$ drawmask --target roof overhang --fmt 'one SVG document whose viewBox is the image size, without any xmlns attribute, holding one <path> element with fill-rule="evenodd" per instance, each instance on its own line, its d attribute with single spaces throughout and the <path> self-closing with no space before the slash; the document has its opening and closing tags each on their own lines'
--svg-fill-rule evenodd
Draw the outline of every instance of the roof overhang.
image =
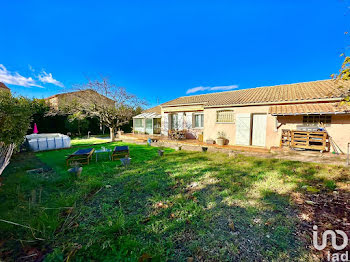
<svg viewBox="0 0 350 262">
<path fill-rule="evenodd" d="M 270 114 L 276 116 L 282 116 L 305 115 L 311 115 L 315 114 L 322 115 L 330 114 L 334 115 L 339 114 L 350 114 L 350 106 L 346 104 L 336 103 L 304 103 L 306 104 L 280 105 L 274 105 L 270 106 L 269 111 Z"/>
<path fill-rule="evenodd" d="M 316 113 L 296 113 L 292 114 L 294 113 L 286 114 L 288 113 L 284 114 L 281 113 L 277 114 L 270 114 L 273 116 L 290 116 L 307 115 L 316 115 L 314 114 L 321 115 L 339 115 L 350 114 L 350 112 L 316 112 L 318 113 L 314 112 Z"/>
<path fill-rule="evenodd" d="M 337 97 L 337 98 L 317 99 L 307 100 L 303 100 L 283 101 L 279 101 L 267 102 L 253 103 L 237 104 L 217 105 L 212 105 L 204 106 L 204 108 L 216 108 L 231 107 L 235 107 L 254 106 L 275 105 L 278 104 L 299 104 L 317 102 L 329 102 L 340 101 L 344 98 Z"/>
<path fill-rule="evenodd" d="M 201 105 L 205 106 L 204 105 L 207 103 L 186 103 L 182 104 L 175 104 L 165 105 L 161 105 L 162 108 L 168 107 L 172 107 L 185 106 Z"/>
</svg>

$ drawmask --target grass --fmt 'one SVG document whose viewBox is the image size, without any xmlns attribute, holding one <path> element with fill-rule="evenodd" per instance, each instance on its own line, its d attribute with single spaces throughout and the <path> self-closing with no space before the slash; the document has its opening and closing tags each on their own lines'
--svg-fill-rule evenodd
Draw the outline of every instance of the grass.
<svg viewBox="0 0 350 262">
<path fill-rule="evenodd" d="M 46 254 L 46 261 L 60 261 L 67 258 L 71 261 L 101 260 L 146 261 L 151 258 L 155 261 L 183 261 L 190 257 L 200 260 L 228 261 L 237 260 L 249 261 L 256 260 L 278 261 L 285 260 L 308 260 L 310 253 L 302 239 L 296 236 L 297 226 L 299 222 L 292 199 L 293 193 L 309 192 L 310 188 L 320 190 L 335 190 L 339 181 L 346 182 L 349 170 L 340 167 L 288 161 L 240 156 L 231 158 L 224 154 L 166 150 L 164 157 L 158 157 L 156 148 L 140 145 L 129 144 L 132 161 L 131 167 L 125 170 L 118 162 L 103 161 L 85 166 L 80 178 L 75 178 L 67 172 L 64 158 L 79 147 L 101 142 L 89 140 L 75 140 L 71 149 L 17 155 L 3 176 L 3 185 L 0 189 L 0 218 L 20 224 L 31 228 L 0 222 L 0 256 L 11 261 L 28 254 L 27 249 Z M 49 171 L 39 174 L 27 174 L 26 170 L 43 166 Z M 116 143 L 93 145 L 97 149 L 102 146 L 113 148 Z"/>
</svg>

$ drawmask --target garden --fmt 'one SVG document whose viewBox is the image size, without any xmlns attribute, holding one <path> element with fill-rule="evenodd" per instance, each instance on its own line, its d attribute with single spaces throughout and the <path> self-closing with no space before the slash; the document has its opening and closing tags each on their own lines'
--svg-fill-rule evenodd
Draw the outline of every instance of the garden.
<svg viewBox="0 0 350 262">
<path fill-rule="evenodd" d="M 340 217 L 348 217 L 349 169 L 336 166 L 243 156 L 238 154 L 232 157 L 222 153 L 178 151 L 165 148 L 164 156 L 159 156 L 157 147 L 119 142 L 106 143 L 102 140 L 87 140 L 77 139 L 72 141 L 73 148 L 34 153 L 30 152 L 15 154 L 1 177 L 0 198 L 0 259 L 6 261 L 152 261 L 318 261 L 323 255 L 312 249 L 311 235 L 314 222 L 320 227 L 332 225 L 348 231 L 346 221 L 338 221 Z M 124 168 L 119 161 L 102 159 L 97 162 L 93 159 L 89 165 L 84 165 L 81 175 L 77 177 L 67 171 L 65 158 L 77 149 L 91 147 L 97 150 L 103 147 L 112 149 L 117 145 L 129 145 L 131 162 L 130 166 Z M 39 168 L 39 172 L 27 172 Z"/>
</svg>

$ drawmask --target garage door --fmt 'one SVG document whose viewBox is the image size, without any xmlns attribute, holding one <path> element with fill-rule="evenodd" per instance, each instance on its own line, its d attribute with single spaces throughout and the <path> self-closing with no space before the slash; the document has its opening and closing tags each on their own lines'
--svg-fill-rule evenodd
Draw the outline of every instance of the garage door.
<svg viewBox="0 0 350 262">
<path fill-rule="evenodd" d="M 257 146 L 265 146 L 266 142 L 266 125 L 267 115 L 265 114 L 253 114 L 253 119 L 252 123 L 253 127 L 252 134 L 252 145 Z"/>
<path fill-rule="evenodd" d="M 234 142 L 238 145 L 250 145 L 250 128 L 251 122 L 250 115 L 249 113 L 246 113 L 242 114 L 236 114 L 236 142 Z"/>
</svg>

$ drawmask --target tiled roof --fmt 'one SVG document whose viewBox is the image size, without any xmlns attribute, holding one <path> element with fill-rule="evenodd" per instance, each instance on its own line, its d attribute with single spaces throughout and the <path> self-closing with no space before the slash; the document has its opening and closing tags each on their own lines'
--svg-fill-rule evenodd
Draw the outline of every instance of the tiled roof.
<svg viewBox="0 0 350 262">
<path fill-rule="evenodd" d="M 47 100 L 57 97 L 60 97 L 68 95 L 77 95 L 81 93 L 83 93 L 89 90 L 89 89 L 85 89 L 87 90 L 81 90 L 68 92 L 56 94 L 46 98 L 44 99 Z M 97 91 L 91 90 L 90 91 L 96 92 Z"/>
<path fill-rule="evenodd" d="M 1 88 L 5 89 L 10 90 L 4 83 L 0 82 L 0 88 Z"/>
<path fill-rule="evenodd" d="M 303 104 L 281 105 L 276 105 L 270 106 L 269 113 L 273 115 L 288 115 L 309 114 L 321 114 L 319 113 L 327 114 L 346 113 L 350 113 L 350 106 L 345 104 L 337 103 L 303 103 Z"/>
<path fill-rule="evenodd" d="M 153 107 L 143 111 L 142 113 L 152 113 L 161 114 L 161 106 L 159 105 L 154 107 Z"/>
<path fill-rule="evenodd" d="M 348 90 L 350 89 L 350 81 L 332 80 L 322 80 L 317 81 L 280 85 L 263 87 L 224 92 L 190 96 L 184 96 L 162 104 L 162 107 L 167 106 L 171 106 L 191 104 L 202 104 L 206 106 L 243 105 L 244 104 L 260 104 L 283 103 L 295 101 L 300 101 L 325 100 L 333 98 L 340 98 L 342 95 L 342 91 L 341 86 Z"/>
<path fill-rule="evenodd" d="M 50 99 L 58 97 L 59 98 L 69 96 L 79 98 L 86 98 L 85 95 L 91 93 L 89 94 L 94 94 L 94 93 L 99 95 L 108 101 L 113 102 L 113 103 L 115 102 L 111 99 L 103 95 L 92 89 L 84 89 L 86 90 L 81 90 L 69 92 L 56 94 L 49 97 L 45 98 L 45 100 L 50 100 Z"/>
</svg>

